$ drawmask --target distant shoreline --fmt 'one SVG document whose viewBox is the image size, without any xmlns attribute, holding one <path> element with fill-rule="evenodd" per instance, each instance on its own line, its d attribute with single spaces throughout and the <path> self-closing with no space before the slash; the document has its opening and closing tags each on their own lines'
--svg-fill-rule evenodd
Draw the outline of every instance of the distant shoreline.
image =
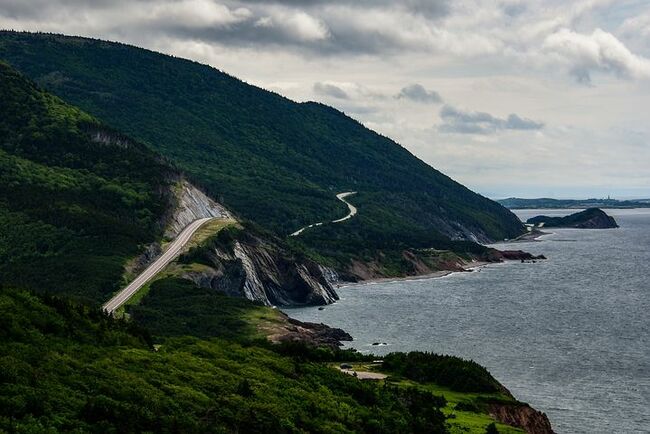
<svg viewBox="0 0 650 434">
<path fill-rule="evenodd" d="M 487 265 L 497 263 L 499 262 L 495 262 L 471 261 L 464 265 L 461 270 L 441 270 L 426 274 L 400 277 L 385 277 L 363 280 L 356 282 L 346 282 L 337 287 L 337 289 L 353 286 L 374 284 L 381 283 L 389 283 L 407 281 L 411 281 L 432 279 L 444 277 L 454 273 L 459 273 L 472 272 Z"/>
<path fill-rule="evenodd" d="M 538 239 L 542 237 L 542 236 L 549 235 L 553 234 L 553 232 L 548 232 L 542 231 L 538 229 L 535 229 L 511 240 L 505 240 L 494 243 L 495 244 L 519 243 L 526 242 L 537 242 L 542 241 Z"/>
</svg>

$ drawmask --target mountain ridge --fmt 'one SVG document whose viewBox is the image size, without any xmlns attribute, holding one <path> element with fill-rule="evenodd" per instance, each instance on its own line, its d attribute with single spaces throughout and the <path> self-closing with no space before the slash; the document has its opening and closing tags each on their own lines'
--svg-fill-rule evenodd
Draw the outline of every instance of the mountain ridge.
<svg viewBox="0 0 650 434">
<path fill-rule="evenodd" d="M 395 246 L 395 257 L 401 255 L 402 246 L 417 248 L 442 247 L 465 253 L 468 245 L 454 241 L 488 242 L 520 235 L 524 231 L 518 219 L 503 207 L 469 190 L 412 155 L 408 150 L 333 108 L 315 102 L 297 103 L 282 96 L 245 83 L 213 67 L 122 44 L 58 35 L 0 32 L 0 55 L 44 87 L 155 149 L 187 173 L 191 180 L 236 213 L 261 225 L 283 237 L 314 221 L 334 220 L 346 210 L 334 196 L 337 191 L 359 191 L 353 200 L 360 210 L 358 217 L 338 226 L 319 229 L 324 234 L 307 234 L 295 243 L 314 258 L 321 257 L 344 268 L 354 259 L 375 259 Z"/>
<path fill-rule="evenodd" d="M 165 237 L 173 238 L 190 223 L 200 218 L 215 217 L 228 221 L 233 220 L 230 212 L 184 179 L 182 174 L 147 147 L 41 89 L 6 64 L 0 62 L 0 220 L 0 283 L 17 286 L 34 291 L 61 293 L 94 304 L 102 303 L 133 275 L 160 255 Z M 288 303 L 299 300 L 304 304 L 332 302 L 337 297 L 325 276 L 325 270 L 296 255 L 285 246 L 273 245 L 272 250 L 284 273 L 264 273 L 254 268 L 241 271 L 239 279 L 226 280 L 216 269 L 214 278 L 222 292 L 239 294 L 252 300 L 270 304 L 265 294 L 269 292 Z M 252 248 L 237 260 L 254 261 L 255 254 L 263 254 Z M 271 243 L 260 235 L 255 239 L 259 245 Z M 275 265 L 266 255 L 264 264 Z M 243 286 L 251 287 L 255 291 L 243 292 Z"/>
</svg>

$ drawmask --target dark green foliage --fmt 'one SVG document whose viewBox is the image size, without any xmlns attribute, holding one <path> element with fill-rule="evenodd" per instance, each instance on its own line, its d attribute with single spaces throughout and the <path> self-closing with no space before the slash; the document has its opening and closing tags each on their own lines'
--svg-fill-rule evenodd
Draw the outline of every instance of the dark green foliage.
<svg viewBox="0 0 650 434">
<path fill-rule="evenodd" d="M 454 409 L 458 411 L 465 411 L 470 412 L 479 413 L 483 410 L 479 407 L 475 401 L 461 401 L 455 405 Z"/>
<path fill-rule="evenodd" d="M 408 353 L 392 353 L 386 356 L 383 360 L 382 368 L 386 371 L 419 382 L 425 383 L 429 382 L 444 386 L 456 391 L 465 392 L 499 392 L 503 391 L 500 385 L 485 368 L 472 361 L 465 360 L 452 356 L 441 355 L 425 352 L 410 352 Z"/>
<path fill-rule="evenodd" d="M 150 348 L 146 334 L 126 323 L 104 316 L 101 312 L 56 298 L 33 295 L 24 291 L 0 287 L 0 432 L 67 432 L 130 433 L 141 432 L 290 433 L 294 432 L 337 433 L 366 432 L 373 433 L 446 432 L 440 408 L 445 405 L 444 399 L 416 389 L 399 389 L 359 380 L 322 365 L 283 356 L 269 350 L 253 346 L 247 347 L 221 340 L 202 341 L 195 338 L 176 338 L 167 340 L 156 352 Z"/>
<path fill-rule="evenodd" d="M 153 147 L 176 163 L 230 209 L 282 235 L 286 235 L 307 224 L 335 219 L 346 214 L 346 206 L 335 199 L 335 193 L 351 190 L 359 193 L 349 199 L 359 207 L 359 217 L 345 223 L 307 232 L 323 232 L 313 236 L 306 232 L 303 240 L 312 254 L 344 262 L 356 254 L 361 244 L 369 251 L 396 247 L 395 243 L 415 247 L 412 242 L 430 247 L 449 242 L 449 235 L 457 235 L 459 225 L 494 239 L 513 238 L 524 231 L 516 217 L 498 204 L 474 193 L 432 168 L 389 139 L 369 130 L 337 110 L 317 103 L 298 104 L 276 94 L 251 86 L 208 66 L 124 45 L 87 39 L 41 34 L 2 32 L 0 36 L 0 55 L 51 91 Z M 462 252 L 466 247 L 460 244 L 457 249 Z"/>
<path fill-rule="evenodd" d="M 373 355 L 365 355 L 353 349 L 344 350 L 342 349 L 334 349 L 327 347 L 318 347 L 299 341 L 285 341 L 278 344 L 274 344 L 271 349 L 281 355 L 288 356 L 300 361 L 325 362 L 370 362 L 377 358 Z"/>
<path fill-rule="evenodd" d="M 495 423 L 493 422 L 486 427 L 485 434 L 498 434 L 499 432 L 497 428 Z"/>
<path fill-rule="evenodd" d="M 214 290 L 196 287 L 191 281 L 175 278 L 167 278 L 156 281 L 152 284 L 149 292 L 138 305 L 130 306 L 129 311 L 134 321 L 150 330 L 155 336 L 181 336 L 188 335 L 200 337 L 220 337 L 232 340 L 248 341 L 256 334 L 247 318 L 256 314 L 263 315 L 266 309 L 246 299 L 224 296 Z"/>
<path fill-rule="evenodd" d="M 126 258 L 137 253 L 139 244 L 153 241 L 158 233 L 157 222 L 168 207 L 168 200 L 164 194 L 171 172 L 150 151 L 105 127 L 89 116 L 41 90 L 4 64 L 0 63 L 0 281 L 31 289 L 72 294 L 96 302 L 103 300 L 114 290 L 121 277 Z"/>
</svg>

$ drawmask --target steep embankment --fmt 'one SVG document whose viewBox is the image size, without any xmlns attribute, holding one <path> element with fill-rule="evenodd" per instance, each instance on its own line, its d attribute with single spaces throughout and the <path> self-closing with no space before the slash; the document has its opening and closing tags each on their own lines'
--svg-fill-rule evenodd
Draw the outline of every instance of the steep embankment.
<svg viewBox="0 0 650 434">
<path fill-rule="evenodd" d="M 269 234 L 261 235 L 252 227 L 244 228 L 227 209 L 207 196 L 201 191 L 182 178 L 173 186 L 173 204 L 167 217 L 166 237 L 173 238 L 198 221 L 210 219 L 212 223 L 205 224 L 202 233 L 188 239 L 175 250 L 179 253 L 186 252 L 177 262 L 166 268 L 157 267 L 155 275 L 143 276 L 148 267 L 152 267 L 177 243 L 177 239 L 163 250 L 159 242 L 149 245 L 143 254 L 131 263 L 129 275 L 139 275 L 132 282 L 140 281 L 140 288 L 148 280 L 164 277 L 177 276 L 191 281 L 203 288 L 208 288 L 226 295 L 245 298 L 268 306 L 275 305 L 291 306 L 302 305 L 327 304 L 339 299 L 331 285 L 339 278 L 335 272 L 308 259 L 291 253 L 289 247 Z"/>
<path fill-rule="evenodd" d="M 599 208 L 589 208 L 589 209 L 563 217 L 558 217 L 538 216 L 528 219 L 526 223 L 549 228 L 568 228 L 591 229 L 607 229 L 619 227 L 614 218 L 608 215 Z"/>
<path fill-rule="evenodd" d="M 291 252 L 277 240 L 264 239 L 253 230 L 231 227 L 223 230 L 179 259 L 180 263 L 199 265 L 187 270 L 179 269 L 180 275 L 193 281 L 199 286 L 213 289 L 227 295 L 247 298 L 268 305 L 278 305 L 283 306 L 325 304 L 334 302 L 338 297 L 331 284 L 337 277 L 335 272 L 308 259 Z"/>
<path fill-rule="evenodd" d="M 454 243 L 449 240 L 465 240 L 483 242 L 515 237 L 523 233 L 522 225 L 514 215 L 498 204 L 471 191 L 419 160 L 398 144 L 373 132 L 336 110 L 318 103 L 299 104 L 273 93 L 251 86 L 208 66 L 125 45 L 72 37 L 37 34 L 2 32 L 0 36 L 0 55 L 46 88 L 155 148 L 207 188 L 207 192 L 242 217 L 249 218 L 283 237 L 312 222 L 334 220 L 345 211 L 331 192 L 353 189 L 358 192 L 354 202 L 363 212 L 343 224 L 326 226 L 326 242 L 308 233 L 299 241 L 313 257 L 321 256 L 345 265 L 352 259 L 381 258 L 378 252 L 406 248 L 444 248 L 463 253 L 467 245 Z"/>
</svg>

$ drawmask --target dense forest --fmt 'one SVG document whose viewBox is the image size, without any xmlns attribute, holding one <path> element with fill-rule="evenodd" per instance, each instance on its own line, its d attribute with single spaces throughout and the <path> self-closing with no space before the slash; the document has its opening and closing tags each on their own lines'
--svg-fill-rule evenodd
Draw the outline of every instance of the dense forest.
<svg viewBox="0 0 650 434">
<path fill-rule="evenodd" d="M 434 361 L 442 373 L 414 376 L 428 360 L 392 356 L 385 368 L 396 378 L 380 382 L 365 382 L 333 369 L 340 361 L 367 362 L 374 358 L 347 351 L 311 347 L 299 342 L 271 345 L 258 325 L 273 318 L 277 311 L 240 299 L 232 299 L 174 277 L 155 281 L 141 303 L 130 310 L 131 318 L 114 319 L 97 308 L 121 283 L 125 261 L 139 252 L 142 245 L 161 238 L 160 220 L 169 206 L 168 190 L 177 173 L 148 148 L 36 86 L 5 63 L 0 63 L 0 432 L 85 432 L 114 433 L 149 432 L 284 433 L 315 432 L 328 433 L 483 432 L 493 421 L 485 402 L 519 403 L 500 393 L 474 386 L 491 379 L 478 365 L 452 357 Z M 186 261 L 200 261 L 201 249 L 188 253 Z M 503 432 L 519 432 L 502 424 Z"/>
<path fill-rule="evenodd" d="M 15 432 L 73 431 L 106 433 L 165 432 L 233 432 L 266 433 L 315 432 L 328 433 L 359 432 L 389 433 L 406 432 L 445 432 L 445 418 L 440 409 L 446 404 L 444 398 L 416 388 L 383 387 L 375 384 L 361 382 L 345 374 L 336 372 L 323 364 L 281 355 L 272 350 L 258 346 L 243 346 L 234 341 L 202 340 L 191 337 L 169 339 L 154 352 L 148 334 L 131 323 L 114 320 L 95 310 L 55 297 L 36 296 L 19 290 L 2 288 L 0 295 L 0 431 Z"/>
<path fill-rule="evenodd" d="M 475 234 L 482 241 L 516 237 L 524 231 L 517 217 L 500 205 L 474 193 L 429 166 L 389 139 L 373 132 L 336 110 L 318 103 L 296 103 L 278 95 L 247 84 L 208 66 L 125 45 L 80 38 L 41 34 L 0 32 L 0 56 L 47 89 L 159 151 L 190 175 L 194 180 L 241 217 L 253 220 L 279 235 L 286 235 L 307 224 L 334 219 L 346 214 L 345 206 L 334 197 L 340 191 L 358 191 L 350 200 L 359 208 L 358 218 L 327 228 L 327 243 L 317 234 L 308 231 L 295 242 L 303 243 L 306 250 L 328 257 L 356 255 L 361 245 L 371 254 L 378 250 L 396 248 L 395 243 L 452 249 L 464 252 L 468 246 L 449 243 L 450 239 L 472 239 Z"/>
<path fill-rule="evenodd" d="M 139 253 L 139 245 L 154 241 L 161 233 L 159 221 L 170 205 L 165 192 L 173 172 L 151 151 L 105 126 L 90 116 L 38 88 L 4 63 L 0 63 L 0 218 L 0 282 L 37 290 L 45 288 L 49 291 L 76 295 L 90 301 L 100 302 L 116 289 L 120 281 L 126 259 Z"/>
</svg>

